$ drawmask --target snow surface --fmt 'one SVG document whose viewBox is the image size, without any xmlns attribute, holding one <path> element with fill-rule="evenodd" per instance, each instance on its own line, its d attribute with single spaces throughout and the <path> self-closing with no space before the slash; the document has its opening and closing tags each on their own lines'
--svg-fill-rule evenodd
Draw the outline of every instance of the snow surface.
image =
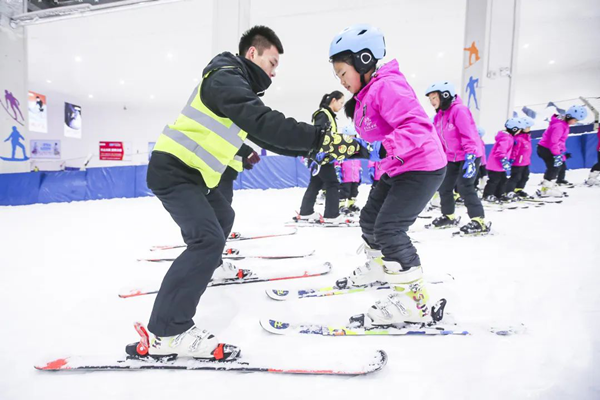
<svg viewBox="0 0 600 400">
<path fill-rule="evenodd" d="M 197 324 L 213 331 L 222 341 L 240 345 L 246 357 L 260 357 L 284 365 L 304 364 L 313 356 L 348 355 L 380 349 L 388 351 L 389 363 L 382 371 L 363 377 L 348 378 L 191 371 L 52 373 L 35 371 L 33 366 L 67 355 L 119 355 L 126 344 L 138 338 L 131 324 L 137 320 L 147 322 L 154 296 L 120 299 L 116 295 L 123 286 L 159 281 L 169 264 L 139 263 L 136 259 L 160 254 L 148 250 L 151 245 L 181 243 L 178 229 L 156 198 L 123 199 L 0 208 L 0 301 L 2 308 L 0 327 L 0 399 L 164 399 L 169 398 L 270 399 L 345 398 L 420 399 L 600 399 L 600 321 L 600 249 L 600 189 L 579 187 L 568 190 L 570 196 L 561 204 L 521 210 L 487 213 L 496 235 L 477 238 L 450 238 L 449 231 L 427 231 L 422 227 L 430 221 L 421 219 L 412 227 L 426 275 L 453 274 L 455 282 L 428 286 L 433 297 L 443 295 L 449 300 L 447 311 L 474 333 L 465 337 L 344 337 L 274 336 L 259 327 L 258 318 L 268 317 L 300 322 L 328 322 L 343 324 L 349 316 L 363 312 L 383 293 L 374 292 L 328 298 L 276 302 L 264 295 L 267 288 L 299 288 L 328 285 L 363 262 L 363 256 L 354 254 L 361 242 L 359 228 L 322 229 L 304 228 L 295 236 L 235 243 L 231 246 L 257 253 L 316 248 L 316 256 L 299 262 L 314 263 L 330 260 L 335 268 L 328 276 L 291 281 L 207 289 L 196 314 Z M 280 229 L 299 206 L 303 189 L 237 191 L 233 200 L 237 215 L 235 230 L 247 233 Z M 526 325 L 526 333 L 505 337 L 489 334 L 484 327 L 520 324 Z M 235 262 L 243 268 L 286 268 L 286 262 L 247 260 Z M 582 183 L 589 170 L 568 171 L 569 180 Z M 541 177 L 533 175 L 526 190 L 533 193 Z M 360 186 L 359 205 L 364 204 L 369 187 Z M 466 222 L 465 209 L 458 209 Z"/>
</svg>

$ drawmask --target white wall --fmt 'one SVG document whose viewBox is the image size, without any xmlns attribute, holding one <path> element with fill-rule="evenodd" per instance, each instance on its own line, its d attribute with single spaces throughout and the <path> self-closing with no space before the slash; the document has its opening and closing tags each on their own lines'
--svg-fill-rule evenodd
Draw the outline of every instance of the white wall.
<svg viewBox="0 0 600 400">
<path fill-rule="evenodd" d="M 146 162 L 147 142 L 155 140 L 163 126 L 175 119 L 208 62 L 214 56 L 213 43 L 219 43 L 212 38 L 214 11 L 212 0 L 189 0 L 132 10 L 28 26 L 29 89 L 47 95 L 50 121 L 48 134 L 33 133 L 26 139 L 44 138 L 61 139 L 65 159 L 84 157 L 91 152 L 97 154 L 99 140 L 131 141 L 137 155 L 131 162 L 115 163 L 92 161 L 91 166 L 139 164 Z M 328 48 L 331 38 L 346 26 L 361 22 L 377 25 L 385 32 L 388 49 L 386 61 L 396 58 L 428 114 L 434 114 L 423 92 L 432 81 L 448 79 L 459 84 L 462 70 L 464 24 L 466 0 L 382 0 L 375 3 L 361 0 L 282 2 L 251 0 L 251 24 L 265 24 L 274 29 L 281 38 L 285 48 L 278 74 L 264 99 L 265 103 L 299 120 L 309 121 L 323 93 L 341 89 L 328 61 Z M 529 49 L 520 50 L 515 104 L 520 105 L 587 95 L 600 95 L 599 73 L 600 55 L 597 50 L 600 37 L 600 2 L 593 0 L 572 0 L 568 9 L 578 9 L 577 13 L 568 13 L 560 0 L 522 0 L 523 6 L 520 43 L 530 43 Z M 64 138 L 62 124 L 64 100 L 83 106 L 83 139 Z M 567 43 L 574 43 L 570 51 L 556 53 L 563 58 L 549 69 L 546 59 L 554 49 L 553 43 L 564 49 Z M 236 48 L 223 48 L 230 51 L 236 52 Z"/>
<path fill-rule="evenodd" d="M 30 132 L 29 139 L 61 140 L 62 154 L 63 160 L 67 160 L 67 166 L 76 167 L 81 167 L 88 154 L 94 154 L 87 167 L 100 167 L 130 165 L 138 165 L 147 163 L 148 142 L 155 142 L 163 127 L 177 116 L 182 106 L 178 104 L 166 105 L 141 104 L 120 102 L 101 102 L 86 98 L 78 98 L 68 94 L 51 91 L 41 91 L 32 86 L 31 90 L 45 94 L 47 98 L 48 133 Z M 98 159 L 99 147 L 99 141 L 122 141 L 131 143 L 133 155 L 130 161 L 102 161 Z M 82 106 L 82 139 L 64 136 L 64 101 Z"/>
</svg>

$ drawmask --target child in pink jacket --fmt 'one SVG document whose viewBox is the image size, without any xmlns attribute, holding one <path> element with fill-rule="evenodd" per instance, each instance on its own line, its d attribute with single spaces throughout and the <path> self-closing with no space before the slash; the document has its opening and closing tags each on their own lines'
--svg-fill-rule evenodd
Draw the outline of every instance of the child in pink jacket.
<svg viewBox="0 0 600 400">
<path fill-rule="evenodd" d="M 600 186 L 600 127 L 597 133 L 597 134 L 598 139 L 597 150 L 597 152 L 598 162 L 593 166 L 590 172 L 590 174 L 588 178 L 585 182 L 586 185 L 591 186 Z"/>
<path fill-rule="evenodd" d="M 538 156 L 543 159 L 546 165 L 546 171 L 544 175 L 544 180 L 538 194 L 542 197 L 563 197 L 563 192 L 556 187 L 557 183 L 569 183 L 565 181 L 566 166 L 565 162 L 566 146 L 570 126 L 587 117 L 587 109 L 582 106 L 571 106 L 567 111 L 564 117 L 553 115 L 549 125 L 538 144 L 537 151 Z"/>
<path fill-rule="evenodd" d="M 345 110 L 348 117 L 352 119 L 356 130 L 362 139 L 374 143 L 372 155 L 379 155 L 384 174 L 377 185 L 371 192 L 360 216 L 360 224 L 368 258 L 366 265 L 359 268 L 350 276 L 336 281 L 337 287 L 361 287 L 374 281 L 387 282 L 396 288 L 390 295 L 370 308 L 368 312 L 356 321 L 368 326 L 386 325 L 391 323 L 432 321 L 432 316 L 440 314 L 430 309 L 420 259 L 407 233 L 409 228 L 438 188 L 444 178 L 446 159 L 439 137 L 405 77 L 399 70 L 398 62 L 393 60 L 377 68 L 377 62 L 385 56 L 385 40 L 380 30 L 369 25 L 356 25 L 346 29 L 336 36 L 330 46 L 330 60 L 340 83 L 355 96 L 346 103 Z"/>
<path fill-rule="evenodd" d="M 460 229 L 467 234 L 478 234 L 490 232 L 488 226 L 484 220 L 484 209 L 474 187 L 484 148 L 476 126 L 470 111 L 456 94 L 454 87 L 450 82 L 442 81 L 431 85 L 425 92 L 436 111 L 434 122 L 435 127 L 443 145 L 447 158 L 448 164 L 445 178 L 439 189 L 442 215 L 434 220 L 430 226 L 438 229 L 451 228 L 458 225 L 459 219 L 455 217 L 455 201 L 454 192 L 455 186 L 465 204 L 471 221 Z"/>
<path fill-rule="evenodd" d="M 343 161 L 339 167 L 339 172 L 340 190 L 339 201 L 340 213 L 346 214 L 360 211 L 360 208 L 355 204 L 359 186 L 361 181 L 362 169 L 360 159 L 352 159 Z"/>
<path fill-rule="evenodd" d="M 532 148 L 530 132 L 531 128 L 534 124 L 533 119 L 525 117 L 521 119 L 525 122 L 525 126 L 522 131 L 515 135 L 512 153 L 510 157 L 511 165 L 511 174 L 506 185 L 506 196 L 507 200 L 512 200 L 519 197 L 525 199 L 533 197 L 524 192 L 524 188 L 528 180 L 530 172 L 529 167 L 531 162 Z"/>
<path fill-rule="evenodd" d="M 506 121 L 504 131 L 499 131 L 496 136 L 494 145 L 487 160 L 487 170 L 489 178 L 484 190 L 483 197 L 484 201 L 496 203 L 504 199 L 505 187 L 507 180 L 507 176 L 511 175 L 511 163 L 510 159 L 515 141 L 514 136 L 522 131 L 525 127 L 525 121 L 519 118 L 512 118 Z"/>
</svg>

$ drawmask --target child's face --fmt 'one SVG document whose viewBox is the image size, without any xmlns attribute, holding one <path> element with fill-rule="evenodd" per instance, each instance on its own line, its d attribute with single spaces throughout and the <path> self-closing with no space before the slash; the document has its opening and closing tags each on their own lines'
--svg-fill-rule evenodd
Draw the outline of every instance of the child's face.
<svg viewBox="0 0 600 400">
<path fill-rule="evenodd" d="M 341 110 L 344 105 L 345 101 L 344 97 L 343 96 L 339 99 L 333 99 L 331 102 L 330 107 L 332 111 L 337 113 L 338 112 Z"/>
<path fill-rule="evenodd" d="M 333 65 L 335 73 L 339 80 L 342 86 L 347 89 L 350 93 L 355 94 L 359 92 L 361 88 L 360 74 L 356 71 L 354 67 L 346 63 L 342 62 L 334 62 Z"/>
<path fill-rule="evenodd" d="M 433 92 L 428 95 L 428 99 L 429 98 L 431 104 L 434 108 L 436 110 L 438 109 L 440 105 L 440 101 L 439 92 Z"/>
</svg>

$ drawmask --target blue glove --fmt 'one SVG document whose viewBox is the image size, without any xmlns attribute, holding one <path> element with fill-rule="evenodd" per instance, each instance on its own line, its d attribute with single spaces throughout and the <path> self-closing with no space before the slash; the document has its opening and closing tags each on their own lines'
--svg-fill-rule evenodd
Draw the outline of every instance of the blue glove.
<svg viewBox="0 0 600 400">
<path fill-rule="evenodd" d="M 476 169 L 475 160 L 476 159 L 475 154 L 470 153 L 466 155 L 465 162 L 463 168 L 465 171 L 464 175 L 463 173 L 463 178 L 469 179 L 474 177 L 476 173 Z"/>
<path fill-rule="evenodd" d="M 372 143 L 370 143 L 363 139 L 358 137 L 354 139 L 363 147 L 369 149 L 369 160 L 372 161 L 377 162 L 381 161 L 381 156 L 382 144 L 379 140 Z M 384 153 L 386 148 L 383 148 Z"/>
<path fill-rule="evenodd" d="M 554 162 L 553 166 L 556 167 L 560 167 L 563 163 L 562 154 L 559 154 L 554 156 Z"/>
<path fill-rule="evenodd" d="M 338 178 L 338 182 L 342 183 L 343 177 L 342 172 L 341 165 L 335 165 L 335 169 L 337 178 Z"/>
<path fill-rule="evenodd" d="M 512 163 L 507 159 L 509 158 L 505 157 L 501 160 L 502 166 L 508 177 L 511 175 L 511 171 Z"/>
</svg>

